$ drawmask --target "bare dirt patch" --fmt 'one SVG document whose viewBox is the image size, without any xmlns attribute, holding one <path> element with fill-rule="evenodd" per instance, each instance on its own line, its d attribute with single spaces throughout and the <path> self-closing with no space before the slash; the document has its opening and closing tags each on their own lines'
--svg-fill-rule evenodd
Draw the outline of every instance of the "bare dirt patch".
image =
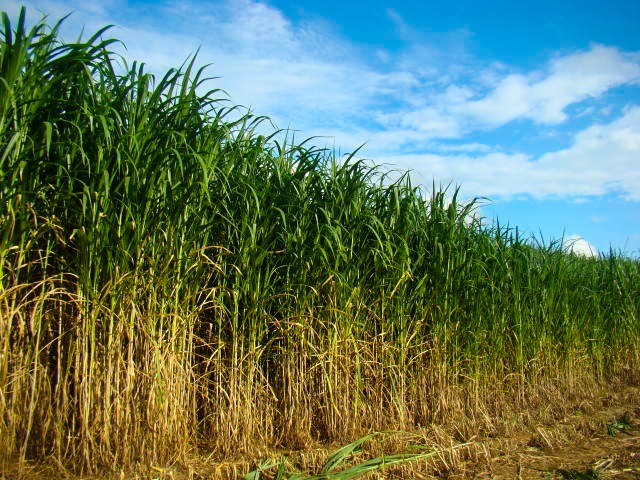
<svg viewBox="0 0 640 480">
<path fill-rule="evenodd" d="M 615 404 L 616 397 L 612 397 L 612 406 L 584 415 L 579 412 L 555 425 L 537 428 L 532 432 L 494 441 L 494 445 L 488 447 L 491 453 L 481 461 L 475 460 L 462 463 L 458 471 L 439 477 L 451 479 L 546 479 L 574 479 L 578 480 L 599 479 L 640 479 L 640 405 L 636 396 L 637 390 L 623 397 L 629 403 Z"/>
</svg>

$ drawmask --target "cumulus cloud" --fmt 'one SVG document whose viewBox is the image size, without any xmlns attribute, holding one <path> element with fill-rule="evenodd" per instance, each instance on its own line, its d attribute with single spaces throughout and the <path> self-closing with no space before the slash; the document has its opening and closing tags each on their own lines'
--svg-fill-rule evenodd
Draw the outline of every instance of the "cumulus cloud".
<svg viewBox="0 0 640 480">
<path fill-rule="evenodd" d="M 564 238 L 563 243 L 563 248 L 566 252 L 575 254 L 575 255 L 587 257 L 594 257 L 598 256 L 598 251 L 596 247 L 586 240 L 579 235 L 573 234 Z"/>
</svg>

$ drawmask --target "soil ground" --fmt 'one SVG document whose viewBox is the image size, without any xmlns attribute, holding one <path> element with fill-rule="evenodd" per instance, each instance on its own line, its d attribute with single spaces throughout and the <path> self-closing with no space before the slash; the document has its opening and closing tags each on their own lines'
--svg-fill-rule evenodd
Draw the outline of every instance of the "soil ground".
<svg viewBox="0 0 640 480">
<path fill-rule="evenodd" d="M 585 415 L 578 412 L 555 425 L 535 428 L 532 432 L 519 434 L 512 438 L 491 440 L 495 445 L 488 446 L 489 454 L 482 458 L 464 462 L 451 474 L 436 476 L 431 478 L 511 480 L 542 479 L 548 480 L 563 479 L 590 480 L 597 479 L 640 480 L 640 389 L 631 388 L 624 392 L 614 395 L 599 408 Z"/>
<path fill-rule="evenodd" d="M 598 479 L 640 480 L 640 442 L 639 425 L 637 421 L 624 433 L 619 431 L 612 437 L 607 434 L 599 435 L 587 440 L 560 448 L 539 447 L 534 437 L 524 438 L 520 446 L 508 454 L 496 456 L 483 465 L 470 463 L 461 473 L 448 478 L 466 478 L 501 480 L 505 479 L 575 479 L 579 480 Z"/>
</svg>

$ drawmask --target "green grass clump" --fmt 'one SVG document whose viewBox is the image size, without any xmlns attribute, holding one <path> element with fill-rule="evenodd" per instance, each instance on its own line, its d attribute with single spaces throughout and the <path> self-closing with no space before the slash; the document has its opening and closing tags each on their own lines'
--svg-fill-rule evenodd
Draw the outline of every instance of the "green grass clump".
<svg viewBox="0 0 640 480">
<path fill-rule="evenodd" d="M 218 90 L 204 92 L 206 80 L 194 59 L 156 79 L 140 63 L 127 64 L 114 56 L 105 28 L 86 40 L 66 43 L 43 21 L 28 30 L 23 9 L 15 24 L 3 13 L 0 55 L 0 451 L 23 460 L 50 457 L 82 469 L 180 462 L 198 448 L 220 454 L 261 451 L 267 446 L 302 447 L 314 441 L 343 441 L 373 430 L 412 428 L 482 411 L 499 412 L 499 399 L 525 401 L 538 382 L 560 380 L 577 388 L 581 378 L 606 379 L 638 371 L 640 263 L 612 252 L 594 259 L 565 254 L 559 242 L 539 246 L 504 226 L 486 227 L 473 216 L 476 202 L 462 203 L 457 193 L 434 189 L 429 196 L 405 176 L 391 182 L 382 170 L 352 155 L 338 159 L 332 151 L 257 133 L 264 121 L 227 104 Z"/>
<path fill-rule="evenodd" d="M 387 455 L 383 455 L 354 463 L 354 457 L 362 452 L 364 443 L 381 434 L 377 433 L 372 433 L 358 439 L 338 449 L 329 455 L 319 472 L 314 474 L 298 470 L 286 457 L 263 461 L 258 467 L 243 476 L 243 480 L 260 480 L 264 478 L 271 478 L 275 480 L 351 480 L 374 472 L 378 473 L 390 467 L 397 466 L 430 458 L 442 453 L 437 451 L 421 449 L 416 453 L 399 453 Z M 454 450 L 469 444 L 463 444 L 452 447 L 446 450 Z M 269 474 L 275 470 L 274 475 Z"/>
</svg>

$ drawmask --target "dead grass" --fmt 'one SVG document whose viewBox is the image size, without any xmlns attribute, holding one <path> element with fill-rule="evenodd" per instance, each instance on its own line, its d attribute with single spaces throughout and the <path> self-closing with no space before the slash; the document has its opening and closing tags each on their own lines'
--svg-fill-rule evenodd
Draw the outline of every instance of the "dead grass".
<svg viewBox="0 0 640 480">
<path fill-rule="evenodd" d="M 410 432 L 389 432 L 367 443 L 363 453 L 352 459 L 353 463 L 384 454 L 409 451 L 417 445 L 431 448 L 438 453 L 433 457 L 395 467 L 365 478 L 468 479 L 537 479 L 592 478 L 571 475 L 585 474 L 600 479 L 640 479 L 640 387 L 624 387 L 616 391 L 592 388 L 584 391 L 582 396 L 574 395 L 575 404 L 560 404 L 560 396 L 556 397 L 558 408 L 550 409 L 544 402 L 523 412 L 504 403 L 502 415 L 485 411 L 486 417 L 474 424 L 474 417 L 460 410 L 448 423 L 417 428 Z M 7 459 L 2 463 L 1 480 L 46 479 L 57 478 L 73 480 L 106 479 L 171 480 L 210 480 L 239 478 L 257 465 L 258 458 L 286 456 L 300 471 L 317 472 L 332 452 L 341 446 L 337 443 L 327 444 L 316 442 L 300 450 L 265 450 L 260 457 L 243 454 L 222 459 L 207 455 L 204 451 L 174 465 L 140 467 L 121 471 L 115 468 L 108 472 L 80 476 L 67 470 L 52 457 L 47 461 L 36 464 Z M 630 429 L 613 437 L 607 434 L 607 426 L 624 416 Z M 547 391 L 540 399 L 551 400 Z"/>
</svg>

